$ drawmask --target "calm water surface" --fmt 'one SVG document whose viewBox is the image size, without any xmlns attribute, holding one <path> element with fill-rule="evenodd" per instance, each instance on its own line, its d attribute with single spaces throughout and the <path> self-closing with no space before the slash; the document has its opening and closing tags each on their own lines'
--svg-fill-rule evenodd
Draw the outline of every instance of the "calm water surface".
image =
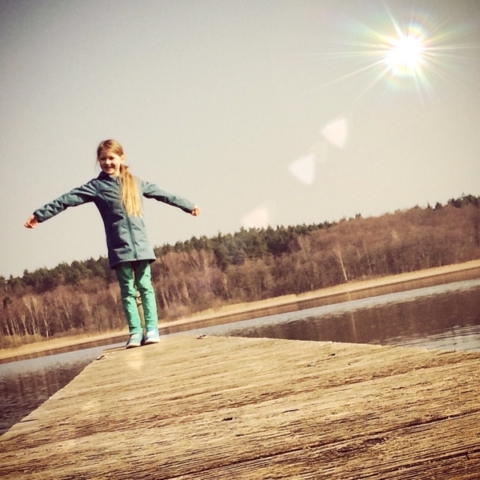
<svg viewBox="0 0 480 480">
<path fill-rule="evenodd" d="M 396 293 L 276 315 L 229 324 L 192 330 L 191 334 L 223 335 L 277 338 L 297 340 L 326 341 L 413 346 L 439 349 L 480 351 L 480 279 L 476 279 Z M 99 345 L 94 347 L 36 358 L 0 364 L 0 435 L 6 431 L 57 391 L 66 385 L 100 354 L 107 347 Z M 123 344 L 112 344 L 109 349 Z"/>
<path fill-rule="evenodd" d="M 228 331 L 229 335 L 317 341 L 326 341 L 424 347 L 429 349 L 464 350 L 480 351 L 480 279 L 472 280 L 373 297 L 295 312 L 237 323 Z"/>
</svg>

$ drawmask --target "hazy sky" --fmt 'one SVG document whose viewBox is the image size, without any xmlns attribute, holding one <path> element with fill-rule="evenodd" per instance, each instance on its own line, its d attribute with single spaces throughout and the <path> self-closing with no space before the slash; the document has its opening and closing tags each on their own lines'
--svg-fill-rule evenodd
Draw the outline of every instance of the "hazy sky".
<svg viewBox="0 0 480 480">
<path fill-rule="evenodd" d="M 4 277 L 106 254 L 103 226 L 94 204 L 73 208 L 29 231 L 22 226 L 33 210 L 98 175 L 94 153 L 100 140 L 114 137 L 122 143 L 132 172 L 200 205 L 203 214 L 197 219 L 166 205 L 146 199 L 145 212 L 151 243 L 156 246 L 205 235 L 236 232 L 241 226 L 292 225 L 337 220 L 360 213 L 365 217 L 440 202 L 469 193 L 480 196 L 480 2 L 476 0 L 331 0 L 81 0 L 0 0 L 0 177 L 1 225 L 0 274 Z"/>
</svg>

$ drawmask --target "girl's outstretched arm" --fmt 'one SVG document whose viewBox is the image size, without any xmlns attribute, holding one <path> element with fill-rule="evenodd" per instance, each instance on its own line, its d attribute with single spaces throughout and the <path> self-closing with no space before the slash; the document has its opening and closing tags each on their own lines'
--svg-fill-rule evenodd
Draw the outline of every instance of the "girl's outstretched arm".
<svg viewBox="0 0 480 480">
<path fill-rule="evenodd" d="M 94 201 L 96 193 L 95 179 L 86 184 L 72 190 L 40 208 L 34 211 L 33 216 L 28 219 L 25 225 L 28 228 L 35 228 L 38 224 L 43 222 L 62 212 L 68 208 L 77 206 Z"/>
<path fill-rule="evenodd" d="M 38 222 L 35 216 L 36 215 L 31 215 L 28 219 L 24 226 L 27 228 L 31 229 L 35 228 L 38 224 Z"/>
<path fill-rule="evenodd" d="M 143 196 L 147 198 L 152 198 L 167 204 L 178 207 L 185 212 L 196 216 L 200 213 L 200 209 L 190 201 L 181 197 L 177 196 L 162 189 L 155 184 L 145 181 L 141 181 L 141 188 Z M 193 213 L 195 210 L 195 214 Z"/>
<path fill-rule="evenodd" d="M 195 206 L 192 211 L 191 214 L 191 215 L 196 216 L 200 215 L 200 211 L 201 212 L 199 207 L 197 206 Z"/>
</svg>

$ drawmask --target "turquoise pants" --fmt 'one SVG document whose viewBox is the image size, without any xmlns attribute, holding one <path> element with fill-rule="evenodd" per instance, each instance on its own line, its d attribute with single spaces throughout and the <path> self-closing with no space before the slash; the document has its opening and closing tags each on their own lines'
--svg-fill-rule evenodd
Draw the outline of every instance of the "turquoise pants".
<svg viewBox="0 0 480 480">
<path fill-rule="evenodd" d="M 116 275 L 119 282 L 122 302 L 129 328 L 130 334 L 139 333 L 143 331 L 142 324 L 136 301 L 137 289 L 140 294 L 143 308 L 146 331 L 156 329 L 158 320 L 157 308 L 155 294 L 151 279 L 150 261 L 136 261 L 121 263 L 115 268 Z"/>
</svg>

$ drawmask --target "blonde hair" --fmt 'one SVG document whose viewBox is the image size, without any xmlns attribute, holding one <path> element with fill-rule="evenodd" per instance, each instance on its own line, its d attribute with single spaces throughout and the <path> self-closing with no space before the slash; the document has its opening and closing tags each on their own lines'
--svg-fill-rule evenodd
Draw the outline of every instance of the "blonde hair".
<svg viewBox="0 0 480 480">
<path fill-rule="evenodd" d="M 134 178 L 129 171 L 129 167 L 122 163 L 120 166 L 121 191 L 122 201 L 128 216 L 142 216 L 142 211 L 141 202 L 136 182 Z M 116 154 L 122 158 L 124 155 L 123 148 L 119 142 L 113 139 L 109 139 L 101 142 L 97 148 L 97 162 L 103 150 Z"/>
</svg>

